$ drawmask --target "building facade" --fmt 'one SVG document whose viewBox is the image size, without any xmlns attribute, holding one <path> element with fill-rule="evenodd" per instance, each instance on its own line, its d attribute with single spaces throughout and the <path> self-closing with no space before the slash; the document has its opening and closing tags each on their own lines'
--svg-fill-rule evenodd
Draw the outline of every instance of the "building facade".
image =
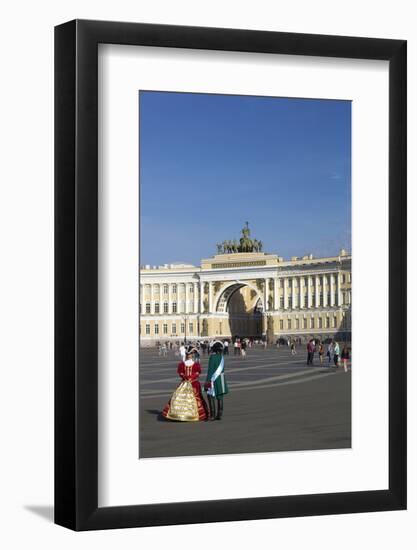
<svg viewBox="0 0 417 550">
<path fill-rule="evenodd" d="M 259 251 L 262 246 L 246 247 L 218 245 L 219 254 L 207 259 L 203 259 L 199 267 L 186 264 L 173 264 L 156 267 L 144 266 L 140 269 L 140 341 L 142 346 L 154 346 L 157 342 L 242 337 L 266 338 L 271 343 L 280 339 L 296 339 L 303 342 L 312 337 L 323 339 L 335 338 L 350 342 L 351 328 L 351 255 L 342 249 L 337 257 L 315 258 L 311 255 L 300 258 L 295 257 L 287 261 L 276 255 Z"/>
</svg>

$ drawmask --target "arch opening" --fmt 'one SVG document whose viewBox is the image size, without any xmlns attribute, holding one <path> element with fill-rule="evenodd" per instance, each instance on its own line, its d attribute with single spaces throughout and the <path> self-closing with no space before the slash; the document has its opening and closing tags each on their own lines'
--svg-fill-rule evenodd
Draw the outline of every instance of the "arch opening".
<svg viewBox="0 0 417 550">
<path fill-rule="evenodd" d="M 263 333 L 263 300 L 256 288 L 246 283 L 241 282 L 237 282 L 224 289 L 217 302 L 216 312 L 226 314 L 230 336 L 233 338 L 237 336 L 242 337 L 247 337 L 260 338 Z"/>
</svg>

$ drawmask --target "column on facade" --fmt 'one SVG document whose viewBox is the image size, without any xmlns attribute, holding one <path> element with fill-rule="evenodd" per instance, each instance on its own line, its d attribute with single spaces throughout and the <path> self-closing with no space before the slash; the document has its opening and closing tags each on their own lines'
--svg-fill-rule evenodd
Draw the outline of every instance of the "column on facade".
<svg viewBox="0 0 417 550">
<path fill-rule="evenodd" d="M 211 313 L 213 310 L 213 301 L 212 282 L 210 281 L 208 282 L 209 286 L 209 312 Z"/>
<path fill-rule="evenodd" d="M 307 303 L 308 304 L 307 307 L 310 308 L 312 307 L 312 302 L 311 283 L 311 278 L 309 275 L 307 278 L 307 294 L 308 298 Z"/>
<path fill-rule="evenodd" d="M 295 277 L 292 277 L 291 282 L 292 301 L 292 309 L 295 309 L 296 307 L 295 290 Z"/>
<path fill-rule="evenodd" d="M 199 289 L 200 293 L 200 313 L 203 313 L 204 311 L 204 284 L 206 284 L 202 281 L 200 281 Z"/>
<path fill-rule="evenodd" d="M 342 305 L 341 294 L 341 275 L 339 271 L 337 274 L 337 306 L 341 306 Z"/>
<path fill-rule="evenodd" d="M 319 285 L 319 276 L 317 275 L 315 275 L 315 306 L 317 309 L 320 305 Z"/>
<path fill-rule="evenodd" d="M 198 284 L 194 282 L 193 285 L 193 295 L 194 299 L 193 308 L 194 313 L 197 313 L 198 311 Z"/>
<path fill-rule="evenodd" d="M 172 312 L 172 284 L 170 283 L 168 283 L 168 313 L 171 314 Z"/>
<path fill-rule="evenodd" d="M 264 283 L 264 307 L 265 311 L 269 310 L 268 295 L 268 289 L 269 279 L 267 278 L 265 278 Z"/>
<path fill-rule="evenodd" d="M 188 305 L 189 297 L 189 286 L 187 282 L 185 282 L 185 313 L 188 313 L 189 311 L 189 303 Z"/>
<path fill-rule="evenodd" d="M 151 314 L 154 314 L 155 312 L 155 302 L 154 297 L 155 285 L 153 284 L 151 284 L 150 301 L 150 308 Z"/>
<path fill-rule="evenodd" d="M 327 276 L 325 275 L 323 275 L 322 279 L 323 283 L 322 281 L 323 302 L 323 306 L 326 307 L 327 307 L 328 304 L 327 299 Z"/>
<path fill-rule="evenodd" d="M 334 274 L 330 274 L 330 306 L 333 307 L 334 305 Z"/>
<path fill-rule="evenodd" d="M 299 277 L 298 283 L 299 285 L 299 308 L 302 309 L 303 309 L 304 305 L 304 298 L 303 294 L 304 288 L 304 277 Z"/>
<path fill-rule="evenodd" d="M 273 300 L 273 306 L 274 310 L 277 310 L 279 308 L 278 297 L 278 281 L 277 277 L 274 277 L 273 281 L 274 285 L 274 288 L 273 293 L 274 291 Z"/>
<path fill-rule="evenodd" d="M 283 278 L 283 286 L 284 304 L 284 309 L 288 309 L 288 301 L 287 282 L 288 280 L 285 276 L 285 278 Z"/>
</svg>

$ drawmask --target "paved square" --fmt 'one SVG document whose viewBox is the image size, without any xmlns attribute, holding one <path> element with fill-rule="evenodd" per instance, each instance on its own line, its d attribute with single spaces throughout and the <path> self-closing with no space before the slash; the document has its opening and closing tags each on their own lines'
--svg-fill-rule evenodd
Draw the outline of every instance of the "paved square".
<svg viewBox="0 0 417 550">
<path fill-rule="evenodd" d="M 326 358 L 321 366 L 316 355 L 313 367 L 306 365 L 306 354 L 303 346 L 297 349 L 297 354 L 293 356 L 287 347 L 263 349 L 259 348 L 249 349 L 246 358 L 231 355 L 225 357 L 225 371 L 230 391 L 224 400 L 224 415 L 221 421 L 201 422 L 174 422 L 163 419 L 160 414 L 179 381 L 176 371 L 179 358 L 169 351 L 167 357 L 160 357 L 156 350 L 142 349 L 140 355 L 140 458 L 284 451 L 349 448 L 351 444 L 351 370 L 346 374 L 341 366 L 337 369 L 327 366 Z M 202 373 L 200 380 L 204 384 L 208 359 L 207 355 L 201 355 Z"/>
</svg>

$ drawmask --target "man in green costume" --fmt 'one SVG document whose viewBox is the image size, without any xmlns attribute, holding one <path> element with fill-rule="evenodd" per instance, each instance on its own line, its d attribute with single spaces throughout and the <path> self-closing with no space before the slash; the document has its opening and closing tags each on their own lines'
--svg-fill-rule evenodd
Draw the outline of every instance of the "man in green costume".
<svg viewBox="0 0 417 550">
<path fill-rule="evenodd" d="M 223 344 L 219 341 L 215 341 L 212 347 L 212 353 L 209 359 L 208 369 L 206 381 L 204 387 L 207 392 L 207 396 L 209 405 L 209 414 L 210 420 L 221 420 L 223 413 L 223 396 L 228 393 L 228 388 L 224 373 L 224 365 Z M 216 412 L 216 402 L 217 404 L 217 415 Z"/>
</svg>

